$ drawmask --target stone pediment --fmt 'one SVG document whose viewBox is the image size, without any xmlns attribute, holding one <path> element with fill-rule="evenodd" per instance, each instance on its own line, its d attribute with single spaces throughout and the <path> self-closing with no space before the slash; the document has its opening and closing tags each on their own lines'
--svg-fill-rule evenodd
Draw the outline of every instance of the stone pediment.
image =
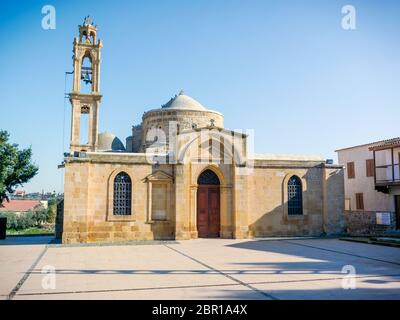
<svg viewBox="0 0 400 320">
<path fill-rule="evenodd" d="M 170 175 L 160 170 L 158 170 L 147 176 L 146 176 L 145 180 L 148 181 L 172 181 L 173 179 L 174 178 Z"/>
</svg>

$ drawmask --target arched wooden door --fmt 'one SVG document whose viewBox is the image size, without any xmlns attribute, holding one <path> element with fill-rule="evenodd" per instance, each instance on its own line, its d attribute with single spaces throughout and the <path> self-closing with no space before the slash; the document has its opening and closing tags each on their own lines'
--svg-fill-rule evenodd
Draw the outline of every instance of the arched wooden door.
<svg viewBox="0 0 400 320">
<path fill-rule="evenodd" d="M 212 170 L 206 170 L 198 177 L 197 206 L 197 221 L 198 237 L 203 238 L 214 238 L 220 236 L 220 182 L 217 175 Z"/>
</svg>

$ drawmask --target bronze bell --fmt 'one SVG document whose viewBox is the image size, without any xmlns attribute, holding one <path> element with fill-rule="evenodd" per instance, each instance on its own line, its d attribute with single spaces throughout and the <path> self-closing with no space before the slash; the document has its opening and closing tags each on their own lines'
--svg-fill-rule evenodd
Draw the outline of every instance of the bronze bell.
<svg viewBox="0 0 400 320">
<path fill-rule="evenodd" d="M 88 70 L 85 71 L 87 72 L 82 72 L 81 79 L 82 80 L 87 84 L 90 83 L 92 83 L 92 81 L 90 77 L 90 74 Z"/>
</svg>

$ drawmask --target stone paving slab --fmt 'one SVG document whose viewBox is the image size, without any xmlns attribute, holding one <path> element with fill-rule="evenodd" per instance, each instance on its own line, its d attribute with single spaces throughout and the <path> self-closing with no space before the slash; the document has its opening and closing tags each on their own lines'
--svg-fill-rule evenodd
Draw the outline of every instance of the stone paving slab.
<svg viewBox="0 0 400 320">
<path fill-rule="evenodd" d="M 346 242 L 335 239 L 281 239 L 228 240 L 224 239 L 202 239 L 141 245 L 63 246 L 46 245 L 41 242 L 25 243 L 16 241 L 6 244 L 0 242 L 0 299 L 6 299 L 12 290 L 18 286 L 13 299 L 218 299 L 400 299 L 400 249 L 359 243 Z M 344 290 L 341 285 L 343 277 L 342 268 L 347 264 L 355 267 L 357 290 Z M 51 265 L 56 271 L 56 290 L 43 289 L 42 284 L 43 278 L 42 269 Z M 16 285 L 24 277 L 23 283 Z"/>
<path fill-rule="evenodd" d="M 242 285 L 217 285 L 215 286 L 205 286 L 186 288 L 184 287 L 180 288 L 162 289 L 158 288 L 149 290 L 135 290 L 119 291 L 89 292 L 76 294 L 72 293 L 68 294 L 59 294 L 27 295 L 19 294 L 15 296 L 15 300 L 25 300 L 29 299 L 42 300 L 42 299 L 51 300 L 55 299 L 60 300 L 76 300 L 74 299 L 85 300 L 97 299 L 104 300 L 110 299 L 127 300 L 183 300 L 202 300 L 209 299 L 222 300 L 231 298 L 237 299 L 238 295 L 241 299 L 260 300 L 267 300 L 265 296 Z"/>
<path fill-rule="evenodd" d="M 400 264 L 398 264 L 400 253 L 398 248 L 385 247 L 351 243 L 351 246 L 343 246 L 343 242 L 335 239 L 286 240 L 257 240 L 227 241 L 223 240 L 216 245 L 212 240 L 201 239 L 194 243 L 181 242 L 179 246 L 174 246 L 184 253 L 199 261 L 207 261 L 207 264 L 218 270 L 252 286 L 278 299 L 295 298 L 302 299 L 304 290 L 311 290 L 306 299 L 319 298 L 319 285 L 323 293 L 323 283 L 335 284 L 328 291 L 335 291 L 332 295 L 337 299 L 349 297 L 354 299 L 358 295 L 372 299 L 376 296 L 385 296 L 385 291 L 388 299 L 400 299 Z M 343 275 L 342 268 L 348 264 L 355 268 L 356 276 L 372 282 L 375 276 L 382 277 L 384 288 L 377 286 L 362 286 L 357 290 L 352 290 L 351 295 L 340 287 Z M 280 295 L 275 297 L 274 292 L 280 287 L 284 289 Z M 295 290 L 299 285 L 303 290 Z M 287 290 L 293 285 L 293 291 Z M 324 297 L 329 298 L 329 292 Z M 211 249 L 214 254 L 210 255 Z"/>
<path fill-rule="evenodd" d="M 179 287 L 195 285 L 208 285 L 235 284 L 235 282 L 185 257 L 180 255 L 163 245 L 137 245 L 133 246 L 82 247 L 48 248 L 47 252 L 18 293 L 22 294 L 43 292 L 41 285 L 43 277 L 41 270 L 48 265 L 57 269 L 56 288 L 53 292 L 72 292 L 77 291 L 81 292 L 99 290 L 138 289 L 173 287 Z"/>
<path fill-rule="evenodd" d="M 356 278 L 356 285 L 355 289 L 350 289 L 344 290 L 342 287 L 342 279 L 334 279 L 319 281 L 301 281 L 281 282 L 258 284 L 252 284 L 256 289 L 267 292 L 278 299 L 285 299 L 317 300 L 321 299 L 326 300 L 361 300 L 366 299 L 387 300 L 400 299 L 400 277 L 389 277 L 381 276 L 379 277 Z"/>
<path fill-rule="evenodd" d="M 400 259 L 399 248 L 386 246 L 382 246 L 371 244 L 348 242 L 344 246 L 343 241 L 336 239 L 309 239 L 305 240 L 287 240 L 292 243 L 297 243 L 306 246 L 319 247 L 325 249 L 349 253 L 353 255 L 359 255 L 373 259 L 383 260 L 392 262 L 400 265 Z"/>
<path fill-rule="evenodd" d="M 35 261 L 45 249 L 46 245 L 50 240 L 50 238 L 38 239 L 29 236 L 29 239 L 17 240 L 10 238 L 6 240 L 0 240 L 0 299 L 6 298 L 26 273 Z"/>
</svg>

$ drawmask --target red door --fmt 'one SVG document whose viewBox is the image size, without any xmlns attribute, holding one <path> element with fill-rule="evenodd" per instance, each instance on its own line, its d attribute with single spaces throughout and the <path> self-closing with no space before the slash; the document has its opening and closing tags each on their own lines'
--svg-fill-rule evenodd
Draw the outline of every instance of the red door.
<svg viewBox="0 0 400 320">
<path fill-rule="evenodd" d="M 219 237 L 220 229 L 220 190 L 219 186 L 213 185 L 199 185 L 197 196 L 197 220 L 198 236 L 201 238 L 212 238 Z"/>
<path fill-rule="evenodd" d="M 197 194 L 197 220 L 198 236 L 201 237 L 208 237 L 208 188 L 207 188 L 203 186 L 199 186 Z"/>
</svg>

